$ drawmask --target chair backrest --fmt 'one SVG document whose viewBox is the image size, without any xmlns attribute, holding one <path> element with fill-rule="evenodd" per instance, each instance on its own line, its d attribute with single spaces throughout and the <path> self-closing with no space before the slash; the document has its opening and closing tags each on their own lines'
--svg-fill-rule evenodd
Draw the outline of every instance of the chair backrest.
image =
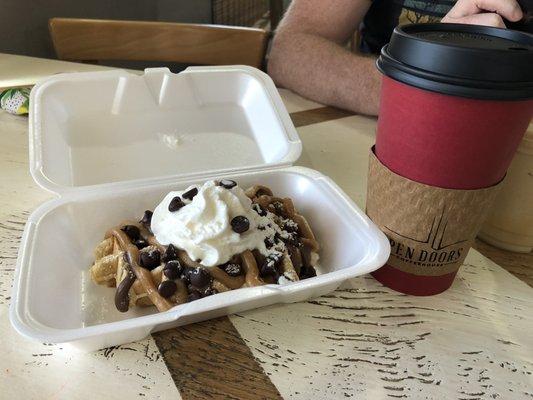
<svg viewBox="0 0 533 400">
<path fill-rule="evenodd" d="M 220 65 L 237 64 L 248 65 L 261 68 L 267 43 L 267 32 L 261 29 L 225 26 L 155 22 L 76 19 L 65 18 L 52 18 L 49 22 L 49 28 L 56 53 L 59 59 L 74 61 L 99 61 L 103 60 L 124 61 L 147 61 L 170 62 L 189 64 Z"/>
</svg>

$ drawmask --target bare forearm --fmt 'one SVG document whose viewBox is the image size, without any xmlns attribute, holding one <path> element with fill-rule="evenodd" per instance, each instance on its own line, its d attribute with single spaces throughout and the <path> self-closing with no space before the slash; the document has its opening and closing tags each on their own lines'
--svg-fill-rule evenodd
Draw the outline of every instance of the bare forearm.
<svg viewBox="0 0 533 400">
<path fill-rule="evenodd" d="M 269 60 L 268 71 L 277 84 L 290 89 L 304 96 L 322 103 L 369 115 L 377 115 L 379 104 L 379 97 L 381 78 L 375 66 L 375 58 L 354 54 L 333 42 L 313 34 L 294 32 L 280 32 L 275 41 Z"/>
</svg>

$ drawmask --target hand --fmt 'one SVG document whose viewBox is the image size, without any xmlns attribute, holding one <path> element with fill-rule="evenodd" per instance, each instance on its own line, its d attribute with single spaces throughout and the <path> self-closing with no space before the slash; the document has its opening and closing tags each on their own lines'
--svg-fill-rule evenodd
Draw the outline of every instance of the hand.
<svg viewBox="0 0 533 400">
<path fill-rule="evenodd" d="M 503 17 L 509 21 L 515 22 L 521 20 L 523 16 L 522 10 L 516 0 L 458 0 L 454 6 L 441 21 L 444 23 L 456 23 L 465 24 L 482 25 L 502 28 L 506 28 L 505 24 L 502 18 Z"/>
</svg>

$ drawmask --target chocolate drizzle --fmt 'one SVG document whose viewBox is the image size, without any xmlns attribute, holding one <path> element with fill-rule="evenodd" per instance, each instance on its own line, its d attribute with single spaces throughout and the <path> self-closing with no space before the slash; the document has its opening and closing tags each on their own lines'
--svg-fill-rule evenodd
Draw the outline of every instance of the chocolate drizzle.
<svg viewBox="0 0 533 400">
<path fill-rule="evenodd" d="M 148 224 L 126 221 L 106 232 L 104 243 L 105 250 L 99 249 L 100 254 L 92 268 L 93 279 L 97 283 L 116 286 L 115 299 L 116 308 L 121 312 L 127 312 L 131 304 L 144 306 L 155 305 L 160 312 L 166 311 L 176 305 L 220 292 L 245 287 L 251 287 L 278 282 L 278 278 L 282 274 L 289 282 L 317 275 L 314 269 L 318 255 L 319 245 L 309 225 L 303 216 L 297 214 L 291 199 L 274 197 L 269 188 L 256 186 L 245 193 L 252 199 L 255 212 L 264 217 L 268 216 L 279 227 L 266 245 L 271 251 L 267 258 L 257 249 L 244 251 L 233 256 L 227 263 L 237 266 L 237 273 L 228 274 L 223 265 L 212 268 L 205 267 L 198 261 L 191 259 L 185 250 L 172 247 L 173 253 L 149 264 L 144 257 L 152 251 L 165 256 L 168 247 L 160 244 L 152 233 Z M 110 252 L 121 255 L 114 276 L 110 277 L 109 268 L 103 257 Z M 164 273 L 168 262 L 180 263 L 180 270 L 173 274 Z M 271 268 L 275 273 L 264 273 L 264 266 L 274 258 Z M 173 291 L 165 290 L 173 285 Z M 157 286 L 161 286 L 164 290 L 158 291 Z M 265 229 L 264 225 L 257 229 Z M 140 247 L 138 241 L 143 241 Z M 282 244 L 282 248 L 275 247 Z"/>
<path fill-rule="evenodd" d="M 249 249 L 240 254 L 243 262 L 243 266 L 245 270 L 245 280 L 246 286 L 251 287 L 263 285 L 264 283 L 259 277 L 259 272 L 255 258 L 253 254 Z"/>
<path fill-rule="evenodd" d="M 118 284 L 115 294 L 115 305 L 117 309 L 121 312 L 127 312 L 129 308 L 129 291 L 134 283 L 136 279 L 136 277 L 129 263 L 125 264 L 125 269 L 127 273 L 124 279 Z M 125 255 L 125 259 L 130 258 Z"/>
<path fill-rule="evenodd" d="M 145 233 L 146 229 L 138 223 L 125 222 L 117 227 L 111 229 L 107 232 L 105 238 L 114 237 L 118 243 L 122 251 L 126 252 L 126 258 L 137 279 L 139 280 L 150 299 L 160 312 L 169 310 L 173 305 L 159 294 L 154 284 L 150 271 L 147 270 L 141 267 L 139 263 L 139 249 L 133 244 L 129 238 L 120 228 L 128 224 L 138 226 L 141 230 L 141 234 Z M 150 242 L 149 238 L 146 238 Z"/>
<path fill-rule="evenodd" d="M 208 268 L 208 271 L 213 278 L 221 282 L 222 284 L 231 289 L 236 289 L 242 287 L 244 283 L 244 277 L 242 276 L 232 277 L 218 267 Z M 203 266 L 201 264 L 191 259 L 184 250 L 179 250 L 179 257 L 182 262 L 188 267 L 193 268 L 198 268 Z"/>
</svg>

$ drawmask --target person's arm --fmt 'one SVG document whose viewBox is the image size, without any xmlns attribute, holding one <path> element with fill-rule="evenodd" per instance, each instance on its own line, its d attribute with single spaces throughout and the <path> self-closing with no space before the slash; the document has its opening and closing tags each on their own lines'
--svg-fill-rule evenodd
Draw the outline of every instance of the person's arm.
<svg viewBox="0 0 533 400">
<path fill-rule="evenodd" d="M 293 0 L 275 35 L 268 63 L 268 72 L 277 84 L 290 89 L 306 97 L 322 103 L 365 114 L 376 115 L 378 111 L 381 77 L 375 66 L 375 58 L 355 54 L 343 47 L 358 27 L 371 4 L 370 0 Z"/>
<path fill-rule="evenodd" d="M 523 18 L 523 13 L 519 5 L 516 0 L 458 0 L 454 6 L 442 20 L 443 23 L 456 23 L 482 25 L 504 28 L 506 27 L 502 17 L 512 22 L 516 22 Z"/>
<path fill-rule="evenodd" d="M 375 66 L 375 58 L 352 53 L 343 46 L 356 30 L 371 4 L 371 0 L 293 0 L 275 36 L 268 64 L 268 71 L 277 84 L 283 86 L 318 102 L 366 114 L 377 115 L 379 106 L 379 97 L 381 77 Z M 516 0 L 459 0 L 441 22 L 473 24 L 505 27 L 502 17 L 514 22 L 522 18 L 522 12 Z"/>
</svg>

